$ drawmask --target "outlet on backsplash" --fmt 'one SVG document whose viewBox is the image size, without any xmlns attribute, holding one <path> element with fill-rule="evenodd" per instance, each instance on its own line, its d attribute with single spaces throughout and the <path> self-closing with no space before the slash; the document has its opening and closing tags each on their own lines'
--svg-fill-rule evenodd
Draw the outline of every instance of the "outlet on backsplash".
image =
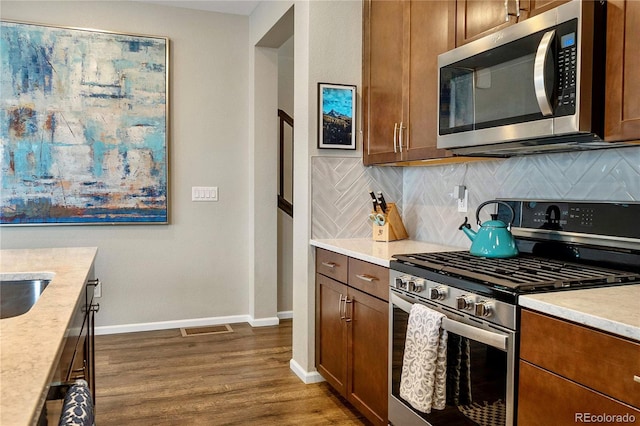
<svg viewBox="0 0 640 426">
<path fill-rule="evenodd" d="M 458 212 L 466 213 L 468 210 L 468 190 L 465 185 L 458 185 L 454 187 L 453 194 L 452 192 L 451 196 L 456 199 Z"/>
</svg>

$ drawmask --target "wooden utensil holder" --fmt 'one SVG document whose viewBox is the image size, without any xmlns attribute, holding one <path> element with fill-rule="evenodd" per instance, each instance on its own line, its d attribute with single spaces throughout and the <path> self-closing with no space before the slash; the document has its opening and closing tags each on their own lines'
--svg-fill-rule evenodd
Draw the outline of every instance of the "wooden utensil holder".
<svg viewBox="0 0 640 426">
<path fill-rule="evenodd" d="M 384 214 L 379 206 L 373 212 L 373 214 L 383 214 L 385 218 L 385 225 L 378 225 L 374 222 L 372 226 L 373 239 L 376 241 L 382 241 L 386 242 L 406 239 L 409 237 L 396 207 L 395 203 L 387 203 L 387 210 Z"/>
</svg>

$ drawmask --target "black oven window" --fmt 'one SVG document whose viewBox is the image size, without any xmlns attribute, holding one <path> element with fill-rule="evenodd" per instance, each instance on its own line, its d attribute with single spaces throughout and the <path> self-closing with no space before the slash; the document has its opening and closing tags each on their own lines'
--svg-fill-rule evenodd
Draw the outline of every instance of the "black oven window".
<svg viewBox="0 0 640 426">
<path fill-rule="evenodd" d="M 506 416 L 507 354 L 500 350 L 449 332 L 447 346 L 447 404 L 444 410 L 434 410 L 429 414 L 413 411 L 434 425 L 472 425 L 491 426 L 504 425 Z M 407 407 L 411 406 L 399 397 L 399 392 L 408 314 L 401 309 L 394 307 L 393 314 L 392 391 L 394 397 L 402 401 Z"/>
</svg>

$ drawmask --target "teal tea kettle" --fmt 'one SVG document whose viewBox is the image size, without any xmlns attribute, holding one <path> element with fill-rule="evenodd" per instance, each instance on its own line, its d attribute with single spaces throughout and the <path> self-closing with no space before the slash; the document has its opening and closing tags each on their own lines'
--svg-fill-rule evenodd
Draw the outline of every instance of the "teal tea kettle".
<svg viewBox="0 0 640 426">
<path fill-rule="evenodd" d="M 513 236 L 510 231 L 511 224 L 515 217 L 514 209 L 508 204 L 502 201 L 492 200 L 481 204 L 476 211 L 476 220 L 479 227 L 478 231 L 474 232 L 468 222 L 468 218 L 465 217 L 465 222 L 459 228 L 471 239 L 472 243 L 470 250 L 471 255 L 489 258 L 508 258 L 518 256 L 518 250 Z M 480 222 L 479 215 L 482 208 L 489 204 L 501 204 L 507 206 L 512 215 L 508 225 L 497 219 L 498 214 L 491 214 L 491 220 L 484 223 Z"/>
</svg>

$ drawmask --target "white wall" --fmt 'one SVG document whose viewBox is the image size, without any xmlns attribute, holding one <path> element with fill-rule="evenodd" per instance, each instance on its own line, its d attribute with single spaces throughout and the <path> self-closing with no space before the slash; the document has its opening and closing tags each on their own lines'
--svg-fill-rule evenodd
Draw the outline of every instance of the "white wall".
<svg viewBox="0 0 640 426">
<path fill-rule="evenodd" d="M 280 209 L 278 215 L 278 299 L 277 308 L 279 313 L 293 311 L 293 280 L 292 276 L 293 262 L 293 219 Z M 294 58 L 293 54 L 294 44 L 293 36 L 278 49 L 278 108 L 292 116 L 294 108 Z M 292 176 L 293 159 L 286 155 L 283 167 L 285 176 Z M 288 195 L 286 185 L 284 195 Z M 290 182 L 286 178 L 284 182 Z M 285 125 L 285 129 L 289 126 Z"/>
<path fill-rule="evenodd" d="M 96 317 L 98 327 L 227 316 L 244 316 L 248 315 L 249 257 L 248 201 L 249 183 L 247 112 L 248 98 L 249 18 L 244 16 L 229 15 L 129 2 L 77 1 L 2 1 L 1 15 L 3 19 L 140 34 L 167 36 L 171 42 L 170 83 L 170 224 L 145 226 L 58 226 L 1 228 L 1 248 L 21 248 L 67 246 L 99 246 L 95 271 L 104 284 L 101 310 Z M 194 203 L 190 201 L 190 187 L 201 186 L 219 186 L 220 201 L 216 203 Z"/>
</svg>

